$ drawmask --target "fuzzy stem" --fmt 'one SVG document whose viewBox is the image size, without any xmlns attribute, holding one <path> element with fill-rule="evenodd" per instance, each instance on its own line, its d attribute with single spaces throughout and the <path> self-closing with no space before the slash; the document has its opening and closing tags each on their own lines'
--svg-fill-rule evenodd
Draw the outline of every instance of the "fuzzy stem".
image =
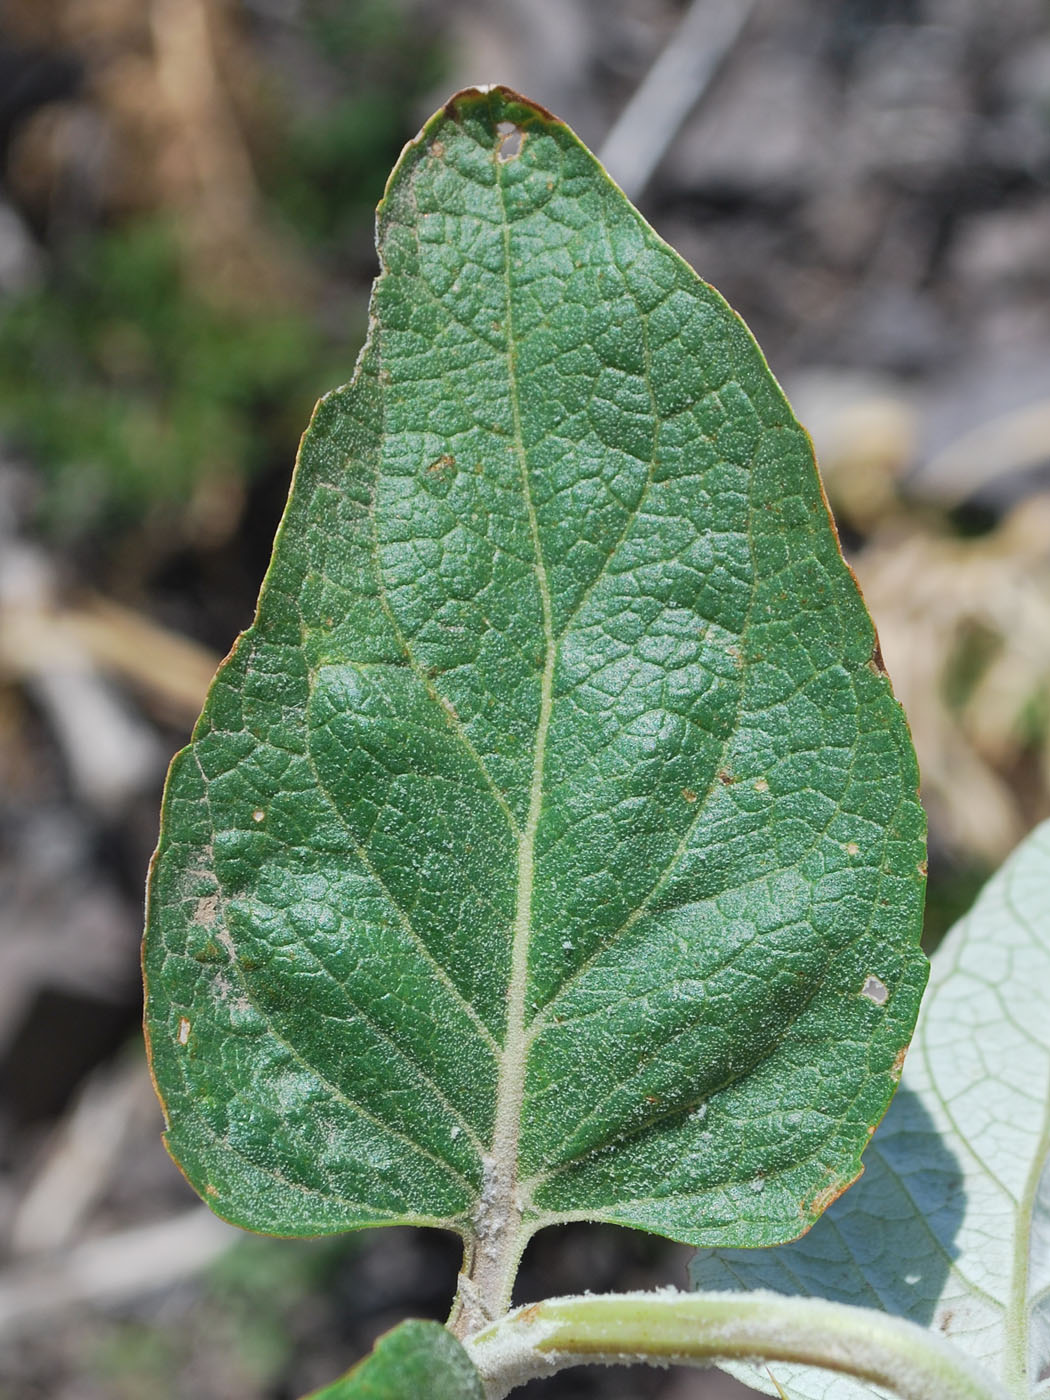
<svg viewBox="0 0 1050 1400">
<path fill-rule="evenodd" d="M 487 1400 L 500 1400 L 520 1383 L 578 1364 L 680 1364 L 708 1366 L 728 1361 L 781 1362 L 822 1367 L 891 1390 L 903 1400 L 1015 1400 L 995 1380 L 983 1374 L 968 1357 L 916 1324 L 868 1309 L 813 1299 L 788 1298 L 773 1293 L 725 1294 L 687 1294 L 672 1291 L 553 1299 L 518 1309 L 479 1333 L 466 1345 L 485 1385 Z"/>
</svg>

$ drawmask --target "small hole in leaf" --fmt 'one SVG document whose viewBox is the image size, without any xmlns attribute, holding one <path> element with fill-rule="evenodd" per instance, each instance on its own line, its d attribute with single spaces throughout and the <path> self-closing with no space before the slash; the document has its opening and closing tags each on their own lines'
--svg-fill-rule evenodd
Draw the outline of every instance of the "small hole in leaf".
<svg viewBox="0 0 1050 1400">
<path fill-rule="evenodd" d="M 180 1018 L 178 1025 L 177 1039 L 180 1046 L 185 1046 L 188 1041 L 191 1028 L 191 1022 L 184 1016 Z"/>
<path fill-rule="evenodd" d="M 887 1001 L 889 993 L 886 985 L 877 977 L 870 975 L 866 978 L 860 994 L 877 1005 L 883 1005 Z"/>
<path fill-rule="evenodd" d="M 520 154 L 524 134 L 521 128 L 512 122 L 500 122 L 497 126 L 497 133 L 499 137 L 498 158 L 501 162 L 506 162 L 515 158 Z"/>
</svg>

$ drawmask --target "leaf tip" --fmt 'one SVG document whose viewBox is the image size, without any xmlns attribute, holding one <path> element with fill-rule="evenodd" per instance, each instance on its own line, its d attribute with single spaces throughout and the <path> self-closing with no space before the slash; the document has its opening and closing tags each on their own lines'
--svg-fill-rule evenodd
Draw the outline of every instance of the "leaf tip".
<svg viewBox="0 0 1050 1400">
<path fill-rule="evenodd" d="M 447 100 L 441 110 L 444 116 L 454 121 L 460 120 L 464 109 L 486 103 L 493 113 L 504 113 L 511 124 L 515 124 L 515 114 L 559 125 L 564 125 L 549 109 L 504 84 L 478 84 L 468 86 L 458 91 Z"/>
</svg>

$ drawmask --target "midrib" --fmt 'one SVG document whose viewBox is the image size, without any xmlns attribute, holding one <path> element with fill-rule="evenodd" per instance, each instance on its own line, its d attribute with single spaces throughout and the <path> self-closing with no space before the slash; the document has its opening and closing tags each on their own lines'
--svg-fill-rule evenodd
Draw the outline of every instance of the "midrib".
<svg viewBox="0 0 1050 1400">
<path fill-rule="evenodd" d="M 1050 1101 L 1043 1116 L 1038 1143 L 1019 1203 L 1015 1231 L 1013 1266 L 1004 1330 L 1005 1335 L 1006 1381 L 1021 1395 L 1026 1395 L 1035 1378 L 1029 1376 L 1029 1319 L 1030 1311 L 1029 1286 L 1031 1231 L 1037 1193 L 1050 1151 Z"/>
<path fill-rule="evenodd" d="M 555 650 L 550 591 L 530 484 L 523 436 L 516 363 L 512 297 L 510 227 L 503 204 L 503 236 L 506 289 L 506 323 L 509 396 L 512 416 L 514 452 L 517 458 L 535 561 L 534 566 L 542 613 L 544 655 L 528 811 L 518 839 L 516 907 L 513 928 L 505 1036 L 498 1079 L 495 1121 L 485 1194 L 478 1214 L 479 1258 L 474 1280 L 480 1284 L 485 1273 L 483 1255 L 500 1255 L 503 1269 L 492 1268 L 489 1281 L 499 1294 L 509 1293 L 521 1245 L 521 1208 L 516 1199 L 518 1149 L 525 1076 L 526 1042 L 525 1017 L 535 860 L 535 842 L 542 806 L 545 749 L 551 714 Z M 486 1297 L 482 1288 L 482 1305 L 500 1310 L 508 1305 L 509 1297 Z M 502 203 L 503 197 L 501 171 L 496 173 Z"/>
<path fill-rule="evenodd" d="M 551 710 L 554 659 L 554 646 L 547 595 L 544 601 L 546 652 L 540 690 L 540 701 L 528 815 L 519 836 L 517 859 L 517 894 L 512 943 L 510 978 L 508 986 L 506 1031 L 497 1091 L 497 1105 L 492 1154 L 496 1162 L 516 1161 L 524 1082 L 526 1042 L 525 1007 L 534 877 L 535 839 L 541 810 L 545 748 Z M 537 567 L 541 591 L 545 589 L 546 582 L 541 565 Z"/>
</svg>

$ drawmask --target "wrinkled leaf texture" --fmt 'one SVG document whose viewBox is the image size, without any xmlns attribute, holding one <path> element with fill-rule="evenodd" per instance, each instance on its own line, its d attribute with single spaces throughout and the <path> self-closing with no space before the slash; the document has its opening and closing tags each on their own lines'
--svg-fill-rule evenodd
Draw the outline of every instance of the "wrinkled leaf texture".
<svg viewBox="0 0 1050 1400">
<path fill-rule="evenodd" d="M 407 1221 L 484 1234 L 568 1219 L 610 1220 L 700 1244 L 765 1244 L 797 1236 L 859 1173 L 861 1151 L 895 1087 L 927 972 L 919 947 L 925 830 L 909 733 L 879 660 L 875 634 L 830 522 L 809 445 L 743 322 L 645 223 L 571 132 L 542 109 L 499 87 L 460 93 L 407 146 L 381 202 L 370 334 L 352 383 L 321 401 L 306 436 L 256 618 L 219 671 L 190 745 L 173 761 L 152 877 L 146 952 L 148 1036 L 172 1154 L 215 1211 L 252 1229 L 299 1235 Z"/>
<path fill-rule="evenodd" d="M 881 1309 L 928 1327 L 963 1350 L 1021 1400 L 1050 1398 L 1050 1015 L 1050 823 L 1044 823 L 1017 850 L 939 947 L 901 1089 L 866 1155 L 867 1175 L 803 1239 L 777 1250 L 698 1255 L 691 1272 L 696 1287 L 715 1290 L 768 1288 Z M 863 1400 L 874 1392 L 856 1381 L 817 1370 L 777 1366 L 773 1372 L 793 1400 Z M 739 1368 L 747 1382 L 773 1393 L 766 1370 Z"/>
<path fill-rule="evenodd" d="M 483 1387 L 479 1376 L 464 1348 L 445 1328 L 435 1322 L 410 1319 L 378 1338 L 371 1354 L 334 1383 L 310 1394 L 305 1400 L 424 1400 L 484 1400 Z"/>
</svg>

